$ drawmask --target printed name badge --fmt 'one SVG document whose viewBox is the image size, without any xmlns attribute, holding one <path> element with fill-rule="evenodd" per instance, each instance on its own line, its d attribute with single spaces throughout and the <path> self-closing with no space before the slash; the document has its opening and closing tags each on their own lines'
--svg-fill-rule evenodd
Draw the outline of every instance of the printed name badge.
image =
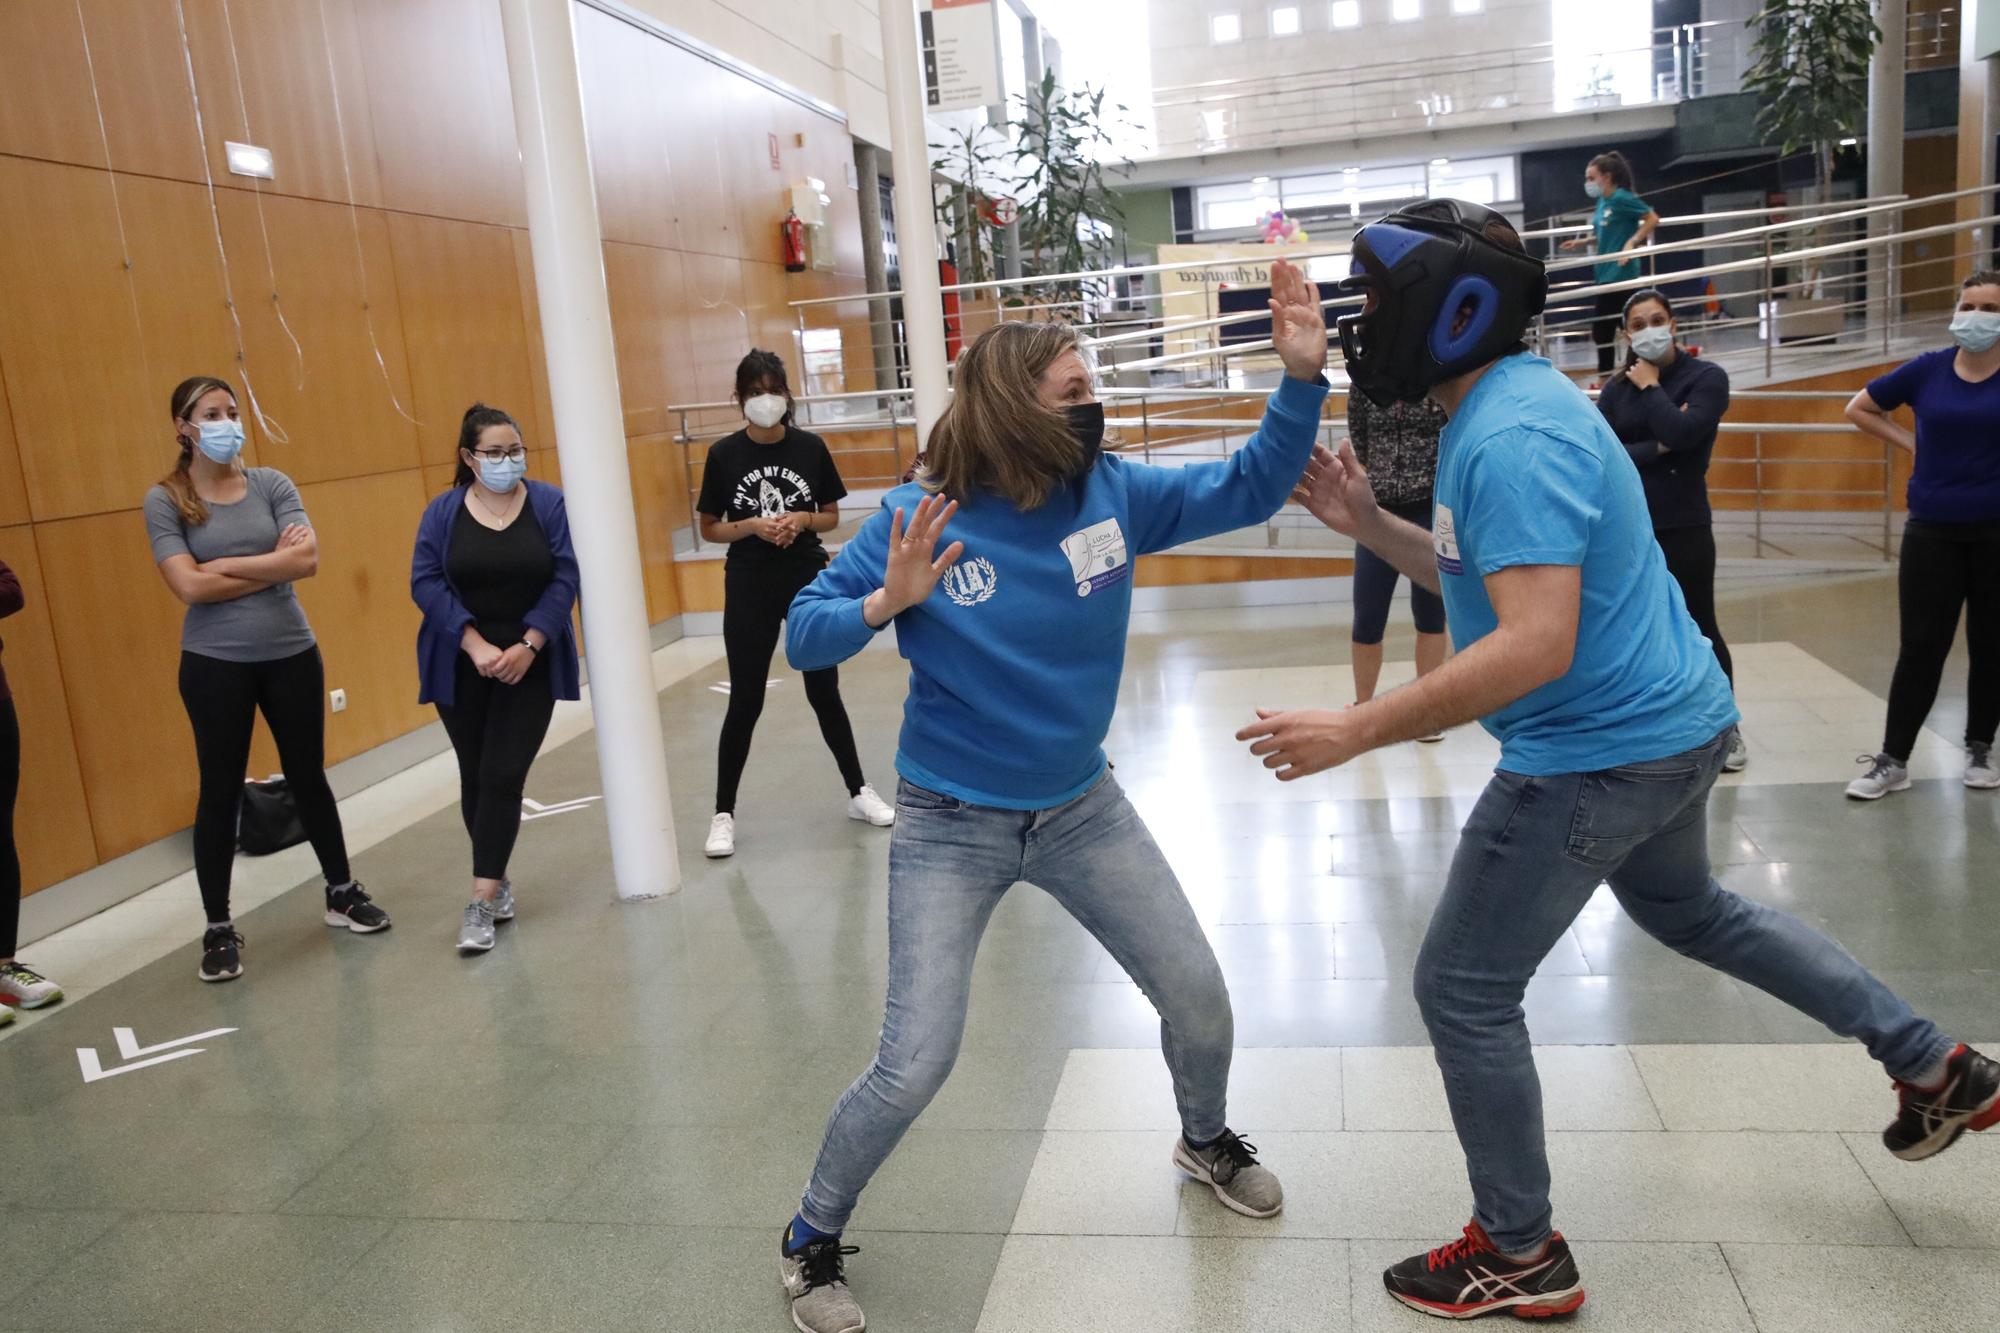
<svg viewBox="0 0 2000 1333">
<path fill-rule="evenodd" d="M 1455 528 L 1454 518 L 1449 508 L 1441 504 L 1435 504 L 1433 538 L 1438 570 L 1443 574 L 1458 575 L 1464 573 Z"/>
<path fill-rule="evenodd" d="M 1125 538 L 1115 518 L 1110 518 L 1071 534 L 1059 544 L 1069 560 L 1078 596 L 1083 597 L 1129 577 L 1130 566 Z"/>
</svg>

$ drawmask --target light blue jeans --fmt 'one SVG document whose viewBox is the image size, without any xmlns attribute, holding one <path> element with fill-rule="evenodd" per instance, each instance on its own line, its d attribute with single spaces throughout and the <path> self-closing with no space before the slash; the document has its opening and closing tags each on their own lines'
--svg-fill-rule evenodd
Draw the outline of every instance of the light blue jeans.
<svg viewBox="0 0 2000 1333">
<path fill-rule="evenodd" d="M 889 978 L 884 1022 L 876 1058 L 834 1106 L 800 1212 L 807 1224 L 829 1234 L 843 1230 L 865 1186 L 944 1083 L 960 1050 L 977 947 L 996 905 L 1016 882 L 1030 882 L 1049 893 L 1098 940 L 1139 986 L 1161 1016 L 1161 1041 L 1185 1132 L 1198 1143 L 1223 1133 L 1234 1019 L 1221 970 L 1178 880 L 1138 815 L 1109 773 L 1085 794 L 1055 809 L 1019 811 L 973 806 L 905 782 L 899 785 L 889 871 Z"/>
<path fill-rule="evenodd" d="M 1846 1036 L 1858 1038 L 1893 1077 L 1912 1079 L 1948 1053 L 1953 1043 L 1830 939 L 1794 917 L 1722 889 L 1710 874 L 1706 825 L 1707 797 L 1726 756 L 1733 728 L 1706 745 L 1670 758 L 1592 773 L 1537 777 L 1498 771 L 1477 803 L 1466 825 L 1417 962 L 1414 987 L 1443 1079 L 1474 1192 L 1475 1218 L 1501 1250 L 1518 1254 L 1538 1247 L 1551 1233 L 1550 1178 L 1543 1133 L 1542 1098 L 1521 1003 L 1527 982 L 1601 883 L 1608 883 L 1625 912 L 1652 936 L 1680 953 L 1757 987 Z"/>
</svg>

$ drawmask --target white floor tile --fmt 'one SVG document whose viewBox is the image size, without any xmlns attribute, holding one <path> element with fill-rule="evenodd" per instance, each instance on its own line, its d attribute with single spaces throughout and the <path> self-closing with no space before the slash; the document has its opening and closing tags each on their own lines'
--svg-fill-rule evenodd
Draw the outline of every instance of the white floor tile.
<svg viewBox="0 0 2000 1333">
<path fill-rule="evenodd" d="M 1875 1333 L 1987 1333 L 1993 1327 L 1995 1306 L 2000 1306 L 2000 1252 L 1738 1244 L 1725 1244 L 1722 1249 L 1761 1333 L 1829 1333 L 1830 1329 Z"/>
<path fill-rule="evenodd" d="M 1932 1247 L 1975 1247 L 2000 1249 L 2000 1139 L 1990 1133 L 1964 1136 L 1945 1153 L 1924 1162 L 1906 1163 L 1886 1151 L 1875 1132 L 1842 1135 L 1857 1160 L 1918 1246 Z"/>
<path fill-rule="evenodd" d="M 1658 1130 L 1663 1125 L 1625 1047 L 1535 1047 L 1534 1056 L 1544 1091 L 1544 1124 L 1550 1130 Z M 1347 1128 L 1354 1130 L 1411 1130 L 1450 1131 L 1453 1126 L 1433 1052 L 1424 1048 L 1348 1048 L 1343 1053 L 1343 1081 Z"/>
<path fill-rule="evenodd" d="M 1573 1247 L 1588 1298 L 1578 1319 L 1594 1333 L 1657 1333 L 1666 1328 L 1678 1333 L 1752 1333 L 1754 1326 L 1718 1246 L 1711 1244 L 1659 1245 L 1588 1243 Z M 1421 1317 L 1387 1296 L 1380 1275 L 1387 1266 L 1455 1237 L 1397 1241 L 1363 1240 L 1350 1242 L 1352 1308 L 1350 1327 L 1357 1333 L 1417 1333 Z"/>
<path fill-rule="evenodd" d="M 1006 1241 L 978 1326 L 978 1333 L 1046 1333 L 1060 1329 L 1087 1329 L 1094 1333 L 1342 1333 L 1347 1327 L 1346 1246 L 1340 1242 L 1255 1242 L 1177 1237 L 1108 1237 L 1081 1244 L 1064 1237 L 1013 1236 Z"/>
<path fill-rule="evenodd" d="M 1044 1135 L 1010 1231 L 1015 1234 L 1090 1235 L 1173 1235 L 1179 1208 L 1180 1173 L 1172 1164 L 1173 1132 L 1051 1133 Z"/>
<path fill-rule="evenodd" d="M 1285 1211 L 1273 1219 L 1249 1219 L 1225 1209 L 1207 1188 L 1188 1184 L 1183 1190 L 1179 1229 L 1184 1234 L 1239 1237 L 1342 1238 L 1456 1234 L 1471 1210 L 1463 1160 L 1456 1138 L 1450 1133 L 1347 1133 L 1261 1134 L 1255 1138 L 1262 1162 L 1277 1174 L 1285 1189 Z"/>
<path fill-rule="evenodd" d="M 1047 1128 L 1053 1131 L 1159 1131 L 1171 1135 L 1180 1129 L 1169 1076 L 1159 1049 L 1135 1050 L 1077 1050 L 1070 1053 L 1048 1117 Z M 1292 1130 L 1338 1130 L 1341 1126 L 1341 1054 L 1338 1050 L 1258 1049 L 1237 1050 L 1232 1060 L 1228 1117 L 1231 1125 L 1247 1135 Z"/>
<path fill-rule="evenodd" d="M 1639 1070 L 1668 1130 L 1877 1131 L 1895 1115 L 1895 1100 L 1888 1078 L 1857 1044 L 1808 1044 L 1804 1045 L 1704 1045 L 1644 1046 L 1632 1048 Z"/>
</svg>

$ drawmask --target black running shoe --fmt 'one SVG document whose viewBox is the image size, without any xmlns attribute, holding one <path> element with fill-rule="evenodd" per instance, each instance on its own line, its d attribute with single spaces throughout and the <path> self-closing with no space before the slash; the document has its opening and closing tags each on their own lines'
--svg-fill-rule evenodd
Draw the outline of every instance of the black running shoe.
<svg viewBox="0 0 2000 1333">
<path fill-rule="evenodd" d="M 206 930 L 203 939 L 203 956 L 198 975 L 202 982 L 220 982 L 233 979 L 242 975 L 241 952 L 245 944 L 244 937 L 231 926 L 213 926 Z"/>
<path fill-rule="evenodd" d="M 385 929 L 391 924 L 388 914 L 373 903 L 359 883 L 352 883 L 342 888 L 336 889 L 330 886 L 326 890 L 326 924 L 331 927 L 347 929 L 354 933 L 371 933 Z"/>
<path fill-rule="evenodd" d="M 1917 1161 L 1936 1155 L 1950 1146 L 1966 1130 L 1979 1132 L 2000 1121 L 2000 1064 L 1961 1043 L 1948 1059 L 1944 1084 L 1937 1090 L 1922 1090 L 1899 1081 L 1895 1083 L 1901 1105 L 1896 1120 L 1882 1132 L 1883 1144 L 1892 1154 L 1904 1160 Z"/>
<path fill-rule="evenodd" d="M 1398 1263 L 1384 1271 L 1384 1285 L 1394 1298 L 1413 1309 L 1441 1318 L 1468 1319 L 1505 1311 L 1519 1318 L 1538 1318 L 1570 1314 L 1583 1304 L 1586 1296 L 1571 1252 L 1560 1232 L 1552 1236 L 1543 1254 L 1531 1261 L 1518 1264 L 1497 1252 L 1479 1224 L 1468 1223 L 1461 1239 Z"/>
</svg>

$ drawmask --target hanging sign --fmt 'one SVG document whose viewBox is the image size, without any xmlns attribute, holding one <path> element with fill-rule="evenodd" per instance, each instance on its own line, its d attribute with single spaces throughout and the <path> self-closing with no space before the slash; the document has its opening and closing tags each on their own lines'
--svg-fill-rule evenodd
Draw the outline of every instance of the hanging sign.
<svg viewBox="0 0 2000 1333">
<path fill-rule="evenodd" d="M 995 0 L 921 0 L 920 21 L 927 110 L 941 112 L 1004 104 L 1006 96 L 1002 76 Z"/>
</svg>

